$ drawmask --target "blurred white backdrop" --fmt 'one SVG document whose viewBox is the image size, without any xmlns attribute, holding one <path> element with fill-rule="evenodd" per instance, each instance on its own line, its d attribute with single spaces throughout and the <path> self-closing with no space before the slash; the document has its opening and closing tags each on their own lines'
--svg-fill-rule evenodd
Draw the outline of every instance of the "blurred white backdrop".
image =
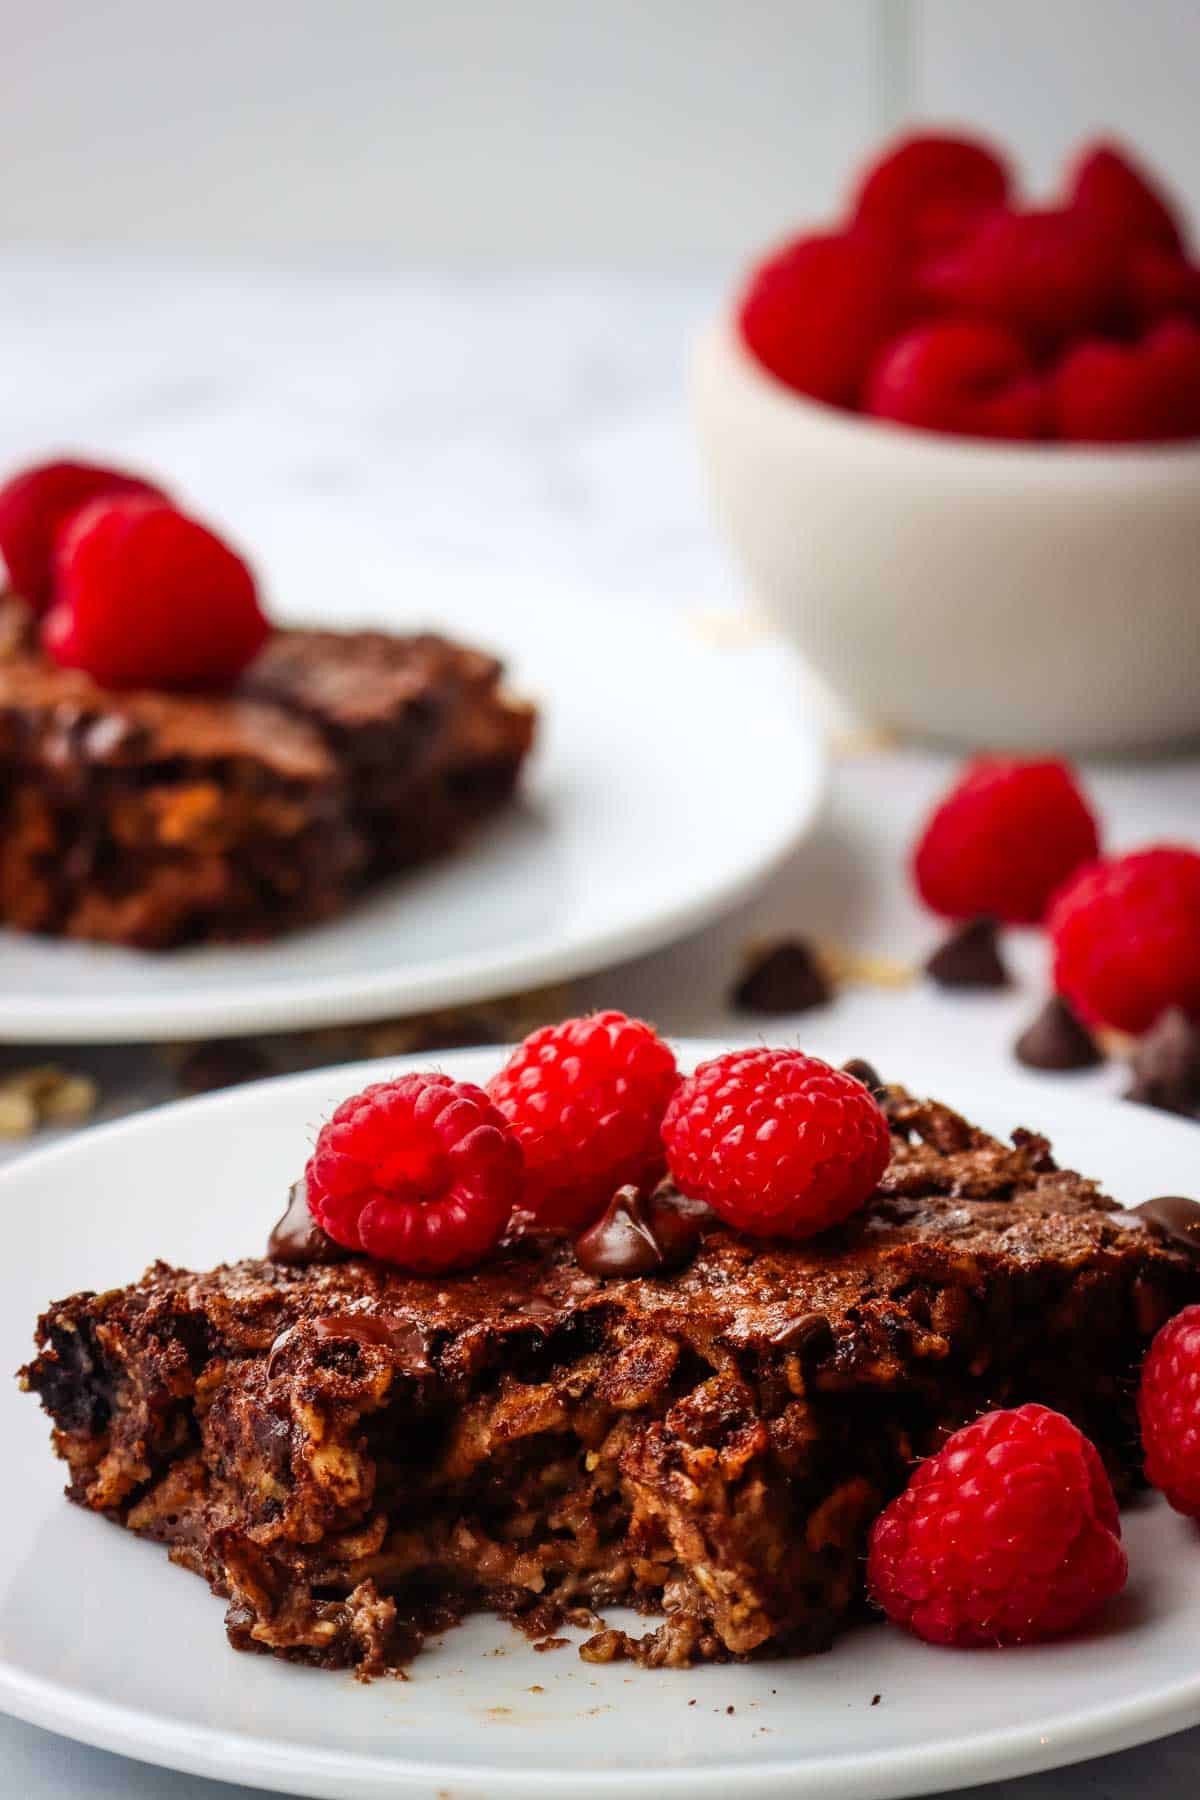
<svg viewBox="0 0 1200 1800">
<path fill-rule="evenodd" d="M 0 92 L 0 242 L 176 248 L 228 259 L 670 265 L 733 261 L 790 223 L 829 208 L 865 147 L 904 114 L 973 121 L 1008 139 L 1044 181 L 1076 138 L 1099 125 L 1124 130 L 1187 191 L 1200 190 L 1200 149 L 1192 82 L 1200 24 L 1196 0 L 765 0 L 344 0 L 214 0 L 188 7 L 159 0 L 7 0 Z"/>
</svg>

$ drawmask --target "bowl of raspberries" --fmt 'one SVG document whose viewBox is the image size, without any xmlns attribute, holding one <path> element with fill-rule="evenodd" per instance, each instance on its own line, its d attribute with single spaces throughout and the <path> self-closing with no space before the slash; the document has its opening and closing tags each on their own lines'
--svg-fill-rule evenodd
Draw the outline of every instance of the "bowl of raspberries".
<svg viewBox="0 0 1200 1800">
<path fill-rule="evenodd" d="M 785 240 L 748 272 L 728 309 L 698 339 L 691 369 L 693 409 L 719 519 L 760 602 L 846 700 L 879 723 L 931 738 L 1079 751 L 1156 747 L 1200 732 L 1200 282 L 1180 204 L 1125 146 L 1099 141 L 1080 148 L 1051 198 L 1028 199 L 1003 153 L 972 137 L 918 133 L 891 145 L 860 177 L 839 220 Z"/>
</svg>

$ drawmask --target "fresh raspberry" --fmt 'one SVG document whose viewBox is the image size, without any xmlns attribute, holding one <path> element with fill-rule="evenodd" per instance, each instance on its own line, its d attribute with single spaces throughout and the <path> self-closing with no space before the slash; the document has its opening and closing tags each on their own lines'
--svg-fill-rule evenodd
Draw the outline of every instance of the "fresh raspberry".
<svg viewBox="0 0 1200 1800">
<path fill-rule="evenodd" d="M 1125 1585 L 1127 1568 L 1114 1492 L 1095 1447 L 1066 1417 L 1041 1405 L 987 1413 L 951 1436 L 942 1449 L 919 1465 L 904 1492 L 877 1518 L 871 1533 L 867 1569 L 868 1593 L 889 1618 L 928 1642 L 967 1648 L 1031 1643 L 1061 1635 L 1085 1620 Z"/>
<path fill-rule="evenodd" d="M 306 1172 L 308 1204 L 318 1224 L 341 1246 L 419 1273 L 436 1273 L 478 1262 L 498 1243 L 521 1196 L 522 1157 L 516 1138 L 481 1088 L 437 1073 L 415 1074 L 372 1085 L 342 1103 L 321 1130 Z"/>
<path fill-rule="evenodd" d="M 1147 172 L 1139 167 L 1127 150 L 1103 141 L 1085 149 L 1068 177 L 1068 204 L 1093 220 L 1115 242 L 1130 247 L 1147 244 L 1178 254 L 1184 245 L 1180 224 L 1172 205 Z"/>
<path fill-rule="evenodd" d="M 101 466 L 69 461 L 58 461 L 32 467 L 11 478 L 0 490 L 0 546 L 13 590 L 39 611 L 51 602 L 53 582 L 53 550 L 62 527 L 81 508 L 101 496 L 134 495 L 162 500 L 167 497 L 156 487 L 137 476 Z"/>
<path fill-rule="evenodd" d="M 1039 349 L 1107 322 L 1120 308 L 1123 297 L 1123 271 L 1119 252 L 1089 218 L 1077 212 L 1044 210 L 1023 212 L 1002 211 L 988 214 L 962 243 L 929 260 L 917 274 L 917 294 L 933 306 L 991 319 L 1008 326 Z"/>
<path fill-rule="evenodd" d="M 1135 1033 L 1147 1030 L 1169 1006 L 1178 1006 L 1191 1016 L 1200 1019 L 1200 855 L 1184 847 L 1164 845 L 1092 863 L 1081 869 L 1055 896 L 1046 921 L 1052 947 L 1055 986 L 1087 1020 Z"/>
<path fill-rule="evenodd" d="M 864 410 L 875 416 L 931 430 L 992 438 L 1027 439 L 1041 435 L 1044 392 L 1022 343 L 1006 328 L 981 321 L 939 321 L 910 330 L 885 350 L 868 383 Z"/>
<path fill-rule="evenodd" d="M 891 234 L 911 248 L 931 250 L 957 241 L 981 214 L 1003 207 L 1009 198 L 1010 172 L 997 154 L 984 143 L 963 137 L 918 133 L 902 138 L 873 163 L 862 177 L 852 206 L 855 221 Z"/>
<path fill-rule="evenodd" d="M 1176 1315 L 1159 1330 L 1144 1361 L 1138 1398 L 1138 1409 L 1147 1480 L 1163 1492 L 1173 1509 L 1194 1518 L 1200 1518 L 1200 1305 L 1191 1305 Z"/>
<path fill-rule="evenodd" d="M 706 1062 L 681 1083 L 665 1115 L 662 1130 L 670 1172 L 682 1194 L 707 1202 L 728 1224 L 757 1235 L 805 1238 L 840 1222 L 861 1206 L 876 1186 L 890 1158 L 890 1136 L 884 1116 L 866 1087 L 851 1075 L 799 1051 L 758 1048 L 732 1052 Z"/>
<path fill-rule="evenodd" d="M 789 386 L 831 404 L 852 408 L 858 404 L 864 377 L 878 349 L 900 317 L 899 267 L 894 251 L 873 233 L 851 233 L 801 238 L 789 244 L 754 271 L 739 308 L 740 329 L 746 344 L 768 371 Z"/>
<path fill-rule="evenodd" d="M 1129 306 L 1136 321 L 1143 325 L 1150 325 L 1172 318 L 1184 318 L 1200 323 L 1200 265 L 1178 254 L 1152 246 L 1143 246 L 1131 252 L 1126 273 Z"/>
<path fill-rule="evenodd" d="M 660 1129 L 664 1111 L 679 1079 L 674 1054 L 649 1025 L 617 1011 L 605 1011 L 539 1029 L 528 1036 L 488 1087 L 489 1095 L 522 1145 L 527 1170 L 523 1203 L 539 1224 L 576 1231 L 592 1223 L 621 1185 L 644 1185 L 660 1178 L 665 1165 Z"/>
<path fill-rule="evenodd" d="M 95 501 L 74 517 L 61 536 L 57 550 L 55 601 L 42 626 L 47 652 L 61 665 L 83 668 L 105 687 L 209 688 L 230 684 L 260 648 L 270 629 L 259 605 L 254 579 L 244 562 L 210 530 L 163 502 L 133 498 Z"/>
<path fill-rule="evenodd" d="M 1063 439 L 1106 443 L 1182 440 L 1200 436 L 1200 327 L 1184 319 L 1173 319 L 1158 325 L 1139 343 L 1128 346 L 1099 341 L 1083 342 L 1068 351 L 1050 380 L 1050 409 L 1056 434 Z"/>
<path fill-rule="evenodd" d="M 929 817 L 917 842 L 912 865 L 915 886 L 926 905 L 946 917 L 966 919 L 987 915 L 1012 923 L 1035 923 L 1042 918 L 1053 892 L 1080 864 L 1097 855 L 1099 846 L 1096 823 L 1068 765 L 1057 761 L 1029 761 L 983 756 L 971 760 Z"/>
</svg>

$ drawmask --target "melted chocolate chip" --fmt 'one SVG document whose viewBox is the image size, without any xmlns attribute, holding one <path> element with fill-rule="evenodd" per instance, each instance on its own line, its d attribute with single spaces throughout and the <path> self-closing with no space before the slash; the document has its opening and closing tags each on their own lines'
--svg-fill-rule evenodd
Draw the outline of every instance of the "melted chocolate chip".
<svg viewBox="0 0 1200 1800">
<path fill-rule="evenodd" d="M 1137 1214 L 1158 1228 L 1162 1235 L 1175 1246 L 1186 1249 L 1195 1259 L 1200 1260 L 1200 1202 L 1183 1196 L 1167 1195 L 1150 1199 L 1134 1209 Z"/>
<path fill-rule="evenodd" d="M 864 1059 L 852 1058 L 842 1065 L 843 1071 L 858 1080 L 866 1086 L 876 1100 L 883 1100 L 887 1093 L 887 1086 L 872 1065 Z"/>
<path fill-rule="evenodd" d="M 955 988 L 996 989 L 1010 986 L 1010 976 L 999 952 L 996 920 L 987 916 L 980 916 L 954 930 L 924 964 L 926 972 L 939 986 Z"/>
<path fill-rule="evenodd" d="M 312 1328 L 319 1341 L 353 1341 L 363 1345 L 379 1346 L 391 1350 L 403 1371 L 416 1375 L 431 1374 L 433 1366 L 429 1354 L 429 1345 L 419 1326 L 412 1321 L 388 1314 L 344 1313 L 319 1316 L 312 1323 Z"/>
<path fill-rule="evenodd" d="M 828 1318 L 820 1312 L 810 1311 L 781 1323 L 770 1335 L 768 1340 L 772 1346 L 788 1350 L 810 1349 L 823 1340 L 827 1342 L 831 1341 L 832 1333 Z"/>
<path fill-rule="evenodd" d="M 1103 1054 L 1093 1038 L 1065 999 L 1056 995 L 1049 1000 L 1035 1019 L 1017 1040 L 1013 1051 L 1020 1062 L 1035 1069 L 1058 1071 L 1075 1070 L 1093 1066 L 1103 1061 Z"/>
<path fill-rule="evenodd" d="M 706 1209 L 694 1206 L 671 1193 L 658 1193 L 647 1199 L 635 1186 L 619 1188 L 601 1217 L 575 1243 L 576 1260 L 587 1273 L 599 1277 L 630 1277 L 656 1273 L 683 1265 L 693 1254 L 700 1237 Z"/>
<path fill-rule="evenodd" d="M 1176 1007 L 1167 1010 L 1142 1040 L 1132 1059 L 1133 1082 L 1125 1098 L 1185 1117 L 1200 1118 L 1200 1030 L 1182 1010 Z"/>
<path fill-rule="evenodd" d="M 744 971 L 733 992 L 732 1003 L 736 1010 L 766 1014 L 794 1014 L 827 1005 L 833 996 L 830 984 L 814 953 L 802 939 L 786 939 L 761 952 Z"/>
<path fill-rule="evenodd" d="M 351 1253 L 335 1243 L 316 1222 L 309 1209 L 305 1182 L 302 1178 L 291 1187 L 286 1211 L 270 1233 L 266 1253 L 268 1260 L 291 1266 L 328 1265 L 348 1260 Z"/>
</svg>

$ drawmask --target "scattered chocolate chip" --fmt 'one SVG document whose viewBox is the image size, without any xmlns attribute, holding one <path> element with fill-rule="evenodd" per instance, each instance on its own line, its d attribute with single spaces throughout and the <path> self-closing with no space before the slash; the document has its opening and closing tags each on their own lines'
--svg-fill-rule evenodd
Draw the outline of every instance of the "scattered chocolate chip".
<svg viewBox="0 0 1200 1800">
<path fill-rule="evenodd" d="M 743 972 L 732 994 L 732 1005 L 736 1010 L 764 1014 L 794 1014 L 827 1005 L 832 997 L 832 989 L 820 962 L 806 943 L 799 939 L 786 939 L 760 952 Z"/>
<path fill-rule="evenodd" d="M 272 1065 L 262 1050 L 252 1043 L 243 1040 L 231 1039 L 199 1044 L 188 1051 L 179 1065 L 176 1078 L 179 1089 L 188 1095 L 196 1095 L 238 1085 L 264 1077 L 272 1072 Z"/>
<path fill-rule="evenodd" d="M 1065 999 L 1056 995 L 1049 1000 L 1032 1023 L 1019 1037 L 1014 1048 L 1017 1059 L 1027 1066 L 1041 1070 L 1066 1071 L 1091 1067 L 1103 1061 L 1103 1052 Z"/>
<path fill-rule="evenodd" d="M 268 1240 L 266 1255 L 269 1260 L 291 1266 L 327 1265 L 347 1260 L 351 1253 L 334 1242 L 316 1222 L 308 1208 L 306 1183 L 302 1177 L 290 1188 L 287 1208 L 273 1229 Z"/>
<path fill-rule="evenodd" d="M 1168 1241 L 1200 1259 L 1200 1202 L 1183 1196 L 1169 1195 L 1152 1198 L 1132 1210 L 1155 1226 Z"/>
<path fill-rule="evenodd" d="M 873 1695 L 870 1703 L 872 1707 L 877 1706 L 881 1701 L 882 1696 L 879 1692 Z"/>
<path fill-rule="evenodd" d="M 1010 976 L 999 952 L 996 920 L 987 916 L 980 916 L 954 930 L 925 963 L 925 972 L 942 987 L 994 989 L 1010 986 Z"/>
<path fill-rule="evenodd" d="M 1126 1095 L 1128 1099 L 1185 1117 L 1200 1119 L 1200 1030 L 1181 1008 L 1173 1007 L 1166 1011 L 1142 1040 L 1132 1058 L 1133 1082 Z"/>
<path fill-rule="evenodd" d="M 629 1277 L 652 1274 L 680 1266 L 691 1257 L 700 1238 L 706 1210 L 668 1191 L 646 1197 L 633 1185 L 618 1189 L 601 1217 L 575 1241 L 576 1260 L 587 1273 L 599 1277 Z"/>
<path fill-rule="evenodd" d="M 873 1066 L 864 1059 L 853 1058 L 841 1065 L 844 1071 L 863 1083 L 878 1101 L 886 1097 L 887 1087 Z"/>
</svg>

